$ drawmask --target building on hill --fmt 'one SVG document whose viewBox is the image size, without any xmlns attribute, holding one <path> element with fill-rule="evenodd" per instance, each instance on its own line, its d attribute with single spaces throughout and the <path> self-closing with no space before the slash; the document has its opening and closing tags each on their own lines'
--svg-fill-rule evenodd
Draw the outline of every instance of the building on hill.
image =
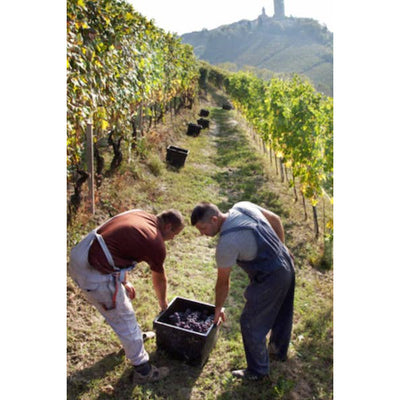
<svg viewBox="0 0 400 400">
<path fill-rule="evenodd" d="M 265 7 L 263 7 L 262 10 L 261 14 L 258 17 L 258 24 L 262 24 L 264 21 L 268 20 L 268 16 L 267 16 L 265 11 Z"/>
<path fill-rule="evenodd" d="M 285 16 L 284 4 L 284 0 L 274 0 L 274 18 L 284 18 Z"/>
</svg>

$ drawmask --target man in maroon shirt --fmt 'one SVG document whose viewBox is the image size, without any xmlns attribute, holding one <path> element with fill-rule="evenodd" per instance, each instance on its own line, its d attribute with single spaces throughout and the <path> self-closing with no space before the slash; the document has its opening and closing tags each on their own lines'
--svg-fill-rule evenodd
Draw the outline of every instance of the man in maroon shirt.
<svg viewBox="0 0 400 400">
<path fill-rule="evenodd" d="M 117 215 L 89 233 L 84 239 L 71 250 L 70 261 L 68 266 L 69 274 L 81 289 L 88 301 L 96 307 L 117 334 L 124 348 L 126 356 L 134 366 L 136 383 L 142 383 L 156 381 L 168 375 L 169 371 L 166 367 L 157 368 L 149 363 L 149 357 L 143 345 L 143 336 L 135 316 L 131 301 L 136 296 L 133 286 L 126 281 L 126 272 L 134 268 L 138 262 L 144 261 L 150 266 L 153 285 L 161 310 L 165 310 L 168 306 L 167 297 L 167 278 L 163 265 L 166 256 L 165 241 L 172 239 L 181 232 L 184 226 L 184 219 L 178 210 L 167 210 L 157 215 L 153 215 L 142 210 L 131 210 Z"/>
</svg>

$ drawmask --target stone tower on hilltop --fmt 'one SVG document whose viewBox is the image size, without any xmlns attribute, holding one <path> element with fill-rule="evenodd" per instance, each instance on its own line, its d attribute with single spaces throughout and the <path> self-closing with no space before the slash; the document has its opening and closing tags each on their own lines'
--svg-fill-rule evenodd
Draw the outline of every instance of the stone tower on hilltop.
<svg viewBox="0 0 400 400">
<path fill-rule="evenodd" d="M 285 16 L 284 4 L 284 0 L 274 0 L 274 18 L 284 18 Z"/>
</svg>

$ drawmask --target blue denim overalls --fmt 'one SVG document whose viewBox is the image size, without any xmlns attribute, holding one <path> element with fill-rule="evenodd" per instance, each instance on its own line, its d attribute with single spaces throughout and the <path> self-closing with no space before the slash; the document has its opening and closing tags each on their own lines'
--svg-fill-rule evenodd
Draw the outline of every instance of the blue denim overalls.
<svg viewBox="0 0 400 400">
<path fill-rule="evenodd" d="M 260 375 L 267 375 L 269 371 L 269 358 L 266 343 L 266 335 L 271 329 L 271 334 L 269 342 L 269 347 L 274 349 L 274 353 L 278 358 L 285 359 L 289 345 L 292 327 L 295 280 L 294 266 L 286 246 L 282 243 L 270 225 L 250 210 L 235 206 L 236 210 L 246 215 L 252 219 L 248 226 L 236 227 L 221 232 L 221 236 L 233 231 L 250 230 L 254 233 L 257 244 L 257 254 L 255 259 L 251 261 L 245 261 L 237 260 L 237 264 L 247 272 L 250 282 L 244 293 L 246 303 L 240 318 L 241 329 L 248 369 Z"/>
</svg>

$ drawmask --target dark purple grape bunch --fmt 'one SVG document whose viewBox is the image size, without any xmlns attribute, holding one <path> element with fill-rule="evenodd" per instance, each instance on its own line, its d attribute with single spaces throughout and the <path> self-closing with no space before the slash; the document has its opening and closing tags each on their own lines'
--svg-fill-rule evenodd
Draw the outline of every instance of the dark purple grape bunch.
<svg viewBox="0 0 400 400">
<path fill-rule="evenodd" d="M 175 326 L 201 333 L 206 333 L 209 329 L 212 324 L 213 324 L 214 316 L 213 314 L 209 315 L 206 310 L 201 311 L 192 311 L 189 307 L 183 312 L 175 312 L 169 316 L 170 322 Z"/>
</svg>

